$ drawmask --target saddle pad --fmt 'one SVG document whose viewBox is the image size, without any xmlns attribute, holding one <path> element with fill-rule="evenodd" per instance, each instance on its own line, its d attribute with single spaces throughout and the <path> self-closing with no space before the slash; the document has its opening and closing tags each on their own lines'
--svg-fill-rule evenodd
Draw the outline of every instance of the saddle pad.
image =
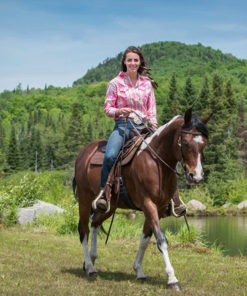
<svg viewBox="0 0 247 296">
<path fill-rule="evenodd" d="M 90 160 L 90 165 L 102 166 L 105 153 L 107 141 L 106 140 L 102 140 L 98 142 L 98 146 L 91 159 Z"/>
</svg>

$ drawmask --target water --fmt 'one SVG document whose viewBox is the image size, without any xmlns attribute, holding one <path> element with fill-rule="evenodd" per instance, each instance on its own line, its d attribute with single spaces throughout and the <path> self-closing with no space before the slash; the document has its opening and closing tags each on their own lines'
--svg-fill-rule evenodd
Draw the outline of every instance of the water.
<svg viewBox="0 0 247 296">
<path fill-rule="evenodd" d="M 211 246 L 215 244 L 221 248 L 224 255 L 228 255 L 232 256 L 239 255 L 243 255 L 247 256 L 247 217 L 240 217 L 242 216 L 233 217 L 229 216 L 225 217 L 220 216 L 218 217 L 192 217 L 188 218 L 189 224 L 194 225 L 200 232 L 207 243 L 207 245 Z M 184 219 L 182 218 L 177 219 L 173 217 L 169 217 L 161 220 L 161 227 L 164 232 L 166 228 L 173 233 L 179 232 L 179 230 L 185 223 Z"/>
</svg>

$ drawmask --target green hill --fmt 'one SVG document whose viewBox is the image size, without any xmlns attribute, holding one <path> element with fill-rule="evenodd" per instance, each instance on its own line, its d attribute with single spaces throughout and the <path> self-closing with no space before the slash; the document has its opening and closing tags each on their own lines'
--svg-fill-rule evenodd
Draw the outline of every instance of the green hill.
<svg viewBox="0 0 247 296">
<path fill-rule="evenodd" d="M 215 71 L 219 71 L 224 78 L 231 79 L 242 90 L 247 81 L 247 60 L 240 60 L 230 54 L 224 54 L 219 50 L 212 49 L 211 47 L 206 47 L 199 43 L 196 45 L 188 45 L 178 42 L 159 42 L 157 43 L 146 44 L 140 47 L 148 64 L 152 69 L 152 74 L 154 78 L 158 79 L 162 77 L 170 77 L 173 72 L 176 72 L 177 78 L 194 77 L 199 78 L 207 75 L 211 76 Z M 99 64 L 98 66 L 87 71 L 85 75 L 74 82 L 72 86 L 77 86 L 83 84 L 87 84 L 96 83 L 102 81 L 108 81 L 110 80 L 119 73 L 120 69 L 121 58 L 123 53 L 122 52 L 113 58 L 107 58 L 104 62 Z"/>
</svg>

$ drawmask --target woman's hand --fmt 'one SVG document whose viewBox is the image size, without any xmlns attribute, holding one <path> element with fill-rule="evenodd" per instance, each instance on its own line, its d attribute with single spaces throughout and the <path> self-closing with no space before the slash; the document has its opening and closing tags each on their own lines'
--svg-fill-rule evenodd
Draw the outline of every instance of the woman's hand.
<svg viewBox="0 0 247 296">
<path fill-rule="evenodd" d="M 119 117 L 121 115 L 125 116 L 123 117 L 128 117 L 129 115 L 132 111 L 130 108 L 120 108 L 122 109 L 118 109 L 116 112 L 117 117 Z"/>
</svg>

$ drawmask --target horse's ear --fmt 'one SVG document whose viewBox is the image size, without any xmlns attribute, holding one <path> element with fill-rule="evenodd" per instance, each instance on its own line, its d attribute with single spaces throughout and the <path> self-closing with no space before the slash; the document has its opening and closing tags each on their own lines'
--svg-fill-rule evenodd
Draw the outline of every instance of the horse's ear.
<svg viewBox="0 0 247 296">
<path fill-rule="evenodd" d="M 192 108 L 190 108 L 186 110 L 184 117 L 184 124 L 186 125 L 191 121 L 192 117 Z"/>
<path fill-rule="evenodd" d="M 201 119 L 204 124 L 206 124 L 212 116 L 213 114 L 212 112 L 211 114 L 202 118 Z"/>
</svg>

